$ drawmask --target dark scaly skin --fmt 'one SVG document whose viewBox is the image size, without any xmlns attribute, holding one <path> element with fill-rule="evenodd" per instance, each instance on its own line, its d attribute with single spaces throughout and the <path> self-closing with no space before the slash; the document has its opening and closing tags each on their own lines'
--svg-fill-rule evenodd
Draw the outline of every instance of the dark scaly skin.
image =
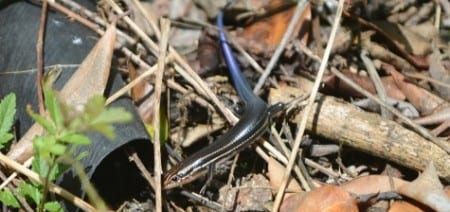
<svg viewBox="0 0 450 212">
<path fill-rule="evenodd" d="M 174 183 L 183 181 L 187 177 L 199 170 L 208 166 L 223 158 L 237 153 L 250 145 L 259 137 L 264 133 L 268 125 L 270 117 L 270 109 L 266 103 L 260 98 L 254 94 L 249 84 L 243 75 L 229 45 L 223 29 L 223 10 L 218 14 L 217 25 L 219 29 L 219 40 L 225 60 L 230 72 L 231 79 L 237 92 L 244 103 L 244 109 L 243 114 L 235 126 L 217 140 L 211 144 L 197 152 L 189 156 L 167 172 L 164 177 L 164 184 Z"/>
</svg>

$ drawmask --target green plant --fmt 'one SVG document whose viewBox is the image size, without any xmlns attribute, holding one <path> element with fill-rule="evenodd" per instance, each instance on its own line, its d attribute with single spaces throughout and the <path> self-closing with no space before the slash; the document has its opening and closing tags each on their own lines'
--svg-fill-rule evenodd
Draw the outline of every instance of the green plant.
<svg viewBox="0 0 450 212">
<path fill-rule="evenodd" d="M 15 94 L 11 93 L 2 99 L 0 103 L 0 149 L 3 149 L 8 142 L 14 137 L 10 132 L 13 125 L 16 111 L 16 98 Z M 0 202 L 8 206 L 15 207 L 17 208 L 21 206 L 14 196 L 11 190 L 6 188 L 0 192 Z"/>
<path fill-rule="evenodd" d="M 11 93 L 5 97 L 4 98 L 0 103 L 0 149 L 2 149 L 8 141 L 9 142 L 14 136 L 10 132 L 14 122 L 14 118 L 16 111 L 16 98 L 15 94 Z"/>
<path fill-rule="evenodd" d="M 96 131 L 111 139 L 115 138 L 114 128 L 112 124 L 126 122 L 132 120 L 132 115 L 122 108 L 105 108 L 105 98 L 101 96 L 93 96 L 85 103 L 82 110 L 66 104 L 59 100 L 55 92 L 48 88 L 44 88 L 44 94 L 45 98 L 44 103 L 47 111 L 47 115 L 37 114 L 29 106 L 27 109 L 28 114 L 48 132 L 44 135 L 34 138 L 33 143 L 34 159 L 32 165 L 32 169 L 40 175 L 44 180 L 42 184 L 31 182 L 22 182 L 18 188 L 18 193 L 29 201 L 37 205 L 37 211 L 62 211 L 61 205 L 55 201 L 47 201 L 49 182 L 53 182 L 57 177 L 61 173 L 67 168 L 73 166 L 79 175 L 83 185 L 89 188 L 88 194 L 91 198 L 100 201 L 99 208 L 103 205 L 100 198 L 93 198 L 98 196 L 90 184 L 82 171 L 79 160 L 88 153 L 84 152 L 77 155 L 73 156 L 75 150 L 81 145 L 87 145 L 91 144 L 90 139 L 84 134 L 89 131 Z M 14 114 L 11 118 L 11 111 L 15 111 L 15 97 L 7 97 L 0 104 L 0 141 L 13 139 L 13 135 L 8 133 L 12 125 Z M 9 206 L 14 207 L 21 207 L 9 189 L 0 192 L 0 201 Z M 1 146 L 8 141 L 0 143 Z"/>
</svg>

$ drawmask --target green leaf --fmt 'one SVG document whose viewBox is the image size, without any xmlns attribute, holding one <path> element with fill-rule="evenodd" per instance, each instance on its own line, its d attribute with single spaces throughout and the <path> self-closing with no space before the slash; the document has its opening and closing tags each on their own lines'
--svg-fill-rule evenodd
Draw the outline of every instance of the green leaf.
<svg viewBox="0 0 450 212">
<path fill-rule="evenodd" d="M 50 156 L 52 146 L 56 145 L 56 138 L 52 136 L 38 136 L 40 137 L 36 137 L 33 141 L 34 149 L 35 153 L 39 154 L 44 160 L 50 160 L 51 157 Z"/>
<path fill-rule="evenodd" d="M 4 144 L 5 144 L 13 138 L 14 138 L 14 135 L 10 133 L 5 133 L 7 134 L 0 135 L 0 149 L 4 147 L 3 143 Z"/>
<path fill-rule="evenodd" d="M 109 108 L 105 110 L 91 121 L 91 125 L 102 124 L 125 123 L 123 122 L 126 122 L 131 121 L 133 117 L 132 116 L 129 112 L 122 108 Z"/>
<path fill-rule="evenodd" d="M 89 124 L 91 128 L 107 137 L 107 138 L 112 139 L 115 137 L 114 128 L 111 124 L 117 123 L 121 123 L 126 122 L 132 120 L 133 116 L 129 112 L 122 108 L 110 108 L 105 110 L 100 114 L 92 120 L 91 120 Z"/>
<path fill-rule="evenodd" d="M 44 177 L 46 176 L 48 172 L 49 166 L 48 162 L 40 157 L 39 155 L 35 155 L 35 156 L 32 162 L 32 170 L 39 174 L 40 176 Z M 53 167 L 53 168 L 49 175 L 49 179 L 50 181 L 54 181 L 66 168 L 64 165 L 60 164 L 55 164 Z"/>
<path fill-rule="evenodd" d="M 6 134 L 6 133 L 10 131 L 14 121 L 14 117 L 16 112 L 16 97 L 14 93 L 12 93 L 4 97 L 4 98 L 0 103 L 0 135 Z"/>
<path fill-rule="evenodd" d="M 82 151 L 82 152 L 78 154 L 75 158 L 75 160 L 79 161 L 88 156 L 89 154 L 89 152 L 87 151 Z"/>
<path fill-rule="evenodd" d="M 104 124 L 97 124 L 91 127 L 96 131 L 100 133 L 109 139 L 111 139 L 111 140 L 115 138 L 114 127 L 110 126 L 112 125 Z"/>
<path fill-rule="evenodd" d="M 0 102 L 0 149 L 4 147 L 4 145 L 14 137 L 14 135 L 10 133 L 8 133 L 11 129 L 13 125 L 14 121 L 14 117 L 16 112 L 16 97 L 14 93 L 12 93 L 8 95 Z"/>
<path fill-rule="evenodd" d="M 55 155 L 60 155 L 64 154 L 67 148 L 66 146 L 62 144 L 56 143 L 57 144 L 53 144 L 53 145 L 48 147 L 48 150 L 49 152 L 54 154 Z"/>
<path fill-rule="evenodd" d="M 90 138 L 86 136 L 81 134 L 74 133 L 70 133 L 61 137 L 60 140 L 64 142 L 71 143 L 69 144 L 86 145 L 91 144 Z"/>
<path fill-rule="evenodd" d="M 54 92 L 49 88 L 45 88 L 44 90 L 44 94 L 45 98 L 44 103 L 49 114 L 51 118 L 55 124 L 57 129 L 60 129 L 63 125 L 64 121 L 60 105 L 56 96 Z"/>
<path fill-rule="evenodd" d="M 63 209 L 60 203 L 55 201 L 50 201 L 52 202 L 46 202 L 44 205 L 45 212 L 46 211 L 53 212 L 59 212 L 63 211 Z"/>
<path fill-rule="evenodd" d="M 0 203 L 1 201 L 4 205 L 16 208 L 20 208 L 20 204 L 19 203 L 13 194 L 10 190 L 3 190 L 5 191 L 0 191 Z"/>
<path fill-rule="evenodd" d="M 35 204 L 39 204 L 41 201 L 41 194 L 39 188 L 38 188 L 34 185 L 25 182 L 21 182 L 18 188 L 18 191 L 22 196 L 31 198 Z"/>
<path fill-rule="evenodd" d="M 44 117 L 36 113 L 29 107 L 27 107 L 27 111 L 30 116 L 39 124 L 48 132 L 51 134 L 55 134 L 56 132 L 56 130 L 52 122 L 48 120 Z"/>
<path fill-rule="evenodd" d="M 31 166 L 33 171 L 37 173 L 41 176 L 43 175 L 42 168 L 43 164 L 41 163 L 45 163 L 46 165 L 46 161 L 43 161 L 40 156 L 39 154 L 35 154 L 35 155 L 32 161 L 32 166 Z"/>
<path fill-rule="evenodd" d="M 160 122 L 159 130 L 160 134 L 160 140 L 161 144 L 163 144 L 168 140 L 170 131 L 169 121 L 167 117 L 166 109 L 165 105 L 161 103 L 161 107 L 160 108 L 161 110 L 159 114 Z M 147 132 L 154 141 L 155 135 L 154 127 L 152 124 L 148 124 L 144 123 L 144 125 L 146 129 Z"/>
<path fill-rule="evenodd" d="M 90 117 L 96 117 L 100 115 L 103 111 L 105 107 L 105 99 L 103 96 L 99 95 L 94 95 L 96 96 L 91 97 L 86 103 L 84 107 L 84 112 Z"/>
<path fill-rule="evenodd" d="M 83 131 L 83 126 L 84 128 L 86 124 L 84 122 L 82 117 L 80 116 L 78 117 L 77 117 L 69 121 L 67 129 L 68 128 L 69 130 L 78 131 Z"/>
</svg>

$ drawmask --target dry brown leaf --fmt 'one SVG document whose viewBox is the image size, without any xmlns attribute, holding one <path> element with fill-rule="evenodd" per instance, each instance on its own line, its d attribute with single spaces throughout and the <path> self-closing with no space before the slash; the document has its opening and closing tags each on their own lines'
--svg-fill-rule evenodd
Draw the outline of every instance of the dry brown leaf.
<svg viewBox="0 0 450 212">
<path fill-rule="evenodd" d="M 244 32 L 243 32 L 241 37 L 246 41 L 241 44 L 246 48 L 250 50 L 249 51 L 255 54 L 263 54 L 267 52 L 276 48 L 281 40 L 286 30 L 295 11 L 295 6 L 287 10 L 279 12 L 265 19 L 259 21 L 245 28 Z M 304 45 L 306 45 L 306 40 L 307 42 L 309 36 L 308 32 L 309 24 L 311 20 L 311 10 L 309 4 L 308 4 L 298 22 L 293 32 L 293 36 L 299 36 Z M 282 4 L 280 0 L 272 0 L 269 6 L 275 7 Z M 258 46 L 263 48 L 257 48 Z M 301 34 L 299 35 L 299 31 Z"/>
<path fill-rule="evenodd" d="M 60 91 L 59 96 L 65 103 L 77 108 L 85 104 L 88 99 L 95 95 L 102 95 L 106 86 L 110 71 L 111 62 L 116 38 L 116 25 L 111 25 L 100 40 L 97 43 L 86 57 L 79 67 Z M 8 154 L 8 157 L 22 163 L 32 156 L 32 140 L 35 136 L 40 135 L 44 132 L 41 126 L 35 123 L 30 128 L 23 136 L 16 145 L 13 146 Z"/>
<path fill-rule="evenodd" d="M 131 97 L 133 101 L 137 106 L 137 110 L 142 121 L 147 124 L 152 123 L 153 117 L 153 112 L 152 108 L 154 104 L 154 99 L 148 96 L 153 89 L 153 86 L 147 81 L 141 81 L 131 89 Z M 141 73 L 146 70 L 138 69 L 137 71 L 135 67 L 130 61 L 128 64 L 128 68 L 130 81 L 135 80 L 139 75 Z"/>
<path fill-rule="evenodd" d="M 431 43 L 427 39 L 413 31 L 409 28 L 413 28 L 410 26 L 403 26 L 399 24 L 387 22 L 388 21 L 382 21 L 374 23 L 379 26 L 388 35 L 390 39 L 397 43 L 406 50 L 414 55 L 428 55 L 431 51 Z"/>
<path fill-rule="evenodd" d="M 401 186 L 398 190 L 400 194 L 407 196 L 415 200 L 424 204 L 437 211 L 450 211 L 450 199 L 444 191 L 444 187 L 440 182 L 435 168 L 432 161 L 429 164 L 422 174 L 418 175 L 420 176 L 412 182 Z"/>
<path fill-rule="evenodd" d="M 379 175 L 370 175 L 356 178 L 340 186 L 340 187 L 349 192 L 360 195 L 367 194 L 371 194 L 375 193 L 382 192 L 394 191 L 401 186 L 408 182 L 398 178 L 392 178 L 394 185 L 394 189 L 391 188 L 389 180 L 389 176 Z"/>
<path fill-rule="evenodd" d="M 282 181 L 285 171 L 285 167 L 283 166 L 274 159 L 270 157 L 268 164 L 268 176 L 270 180 L 272 191 L 278 191 Z M 303 192 L 302 188 L 296 180 L 290 177 L 290 181 L 286 189 L 287 192 Z"/>
<path fill-rule="evenodd" d="M 406 82 L 404 77 L 400 72 L 396 71 L 394 67 L 388 64 L 383 64 L 382 67 L 386 72 L 390 73 L 394 80 L 398 88 L 400 88 L 405 95 L 407 100 L 416 107 L 417 110 L 421 112 L 421 114 L 426 114 L 430 113 L 439 106 L 443 104 L 445 101 L 437 96 L 424 89 L 417 86 L 411 83 Z"/>
<path fill-rule="evenodd" d="M 336 212 L 345 211 L 347 212 L 358 211 L 358 208 L 355 199 L 352 198 L 350 194 L 341 188 L 334 186 L 327 185 L 304 194 L 295 195 L 288 198 L 284 200 L 279 210 L 283 212 L 286 211 L 323 211 Z"/>
<path fill-rule="evenodd" d="M 199 44 L 197 53 L 197 57 L 195 61 L 198 61 L 199 65 L 199 68 L 195 71 L 200 75 L 204 74 L 208 71 L 213 70 L 217 68 L 219 64 L 219 51 L 217 43 L 217 41 L 204 33 L 203 33 L 199 39 Z"/>
<path fill-rule="evenodd" d="M 324 90 L 335 93 L 338 92 L 338 94 L 347 97 L 364 97 L 364 96 L 345 83 L 341 82 L 338 77 L 332 76 L 326 83 L 326 87 Z M 351 72 L 347 70 L 343 70 L 342 73 L 356 83 L 371 93 L 376 94 L 375 87 L 372 80 L 368 76 L 364 76 Z M 381 78 L 382 83 L 388 96 L 394 99 L 402 101 L 406 98 L 402 91 L 397 87 L 393 78 L 389 76 Z"/>
<path fill-rule="evenodd" d="M 134 103 L 135 102 L 139 102 L 143 100 L 143 99 L 146 95 L 148 91 L 148 85 L 146 81 L 141 81 L 131 89 L 131 97 Z M 128 65 L 129 76 L 130 80 L 131 81 L 135 80 L 138 76 L 137 70 L 136 69 L 134 65 L 130 62 L 126 65 Z"/>
<path fill-rule="evenodd" d="M 404 58 L 400 57 L 399 55 L 395 54 L 388 49 L 381 45 L 375 42 L 372 42 L 369 38 L 365 38 L 370 35 L 368 31 L 366 37 L 363 33 L 362 37 L 361 42 L 362 47 L 367 49 L 370 55 L 373 59 L 378 59 L 387 63 L 391 64 L 397 68 L 404 71 L 413 71 L 417 69 L 412 65 Z M 407 59 L 412 57 L 410 55 L 406 55 Z M 422 65 L 421 63 L 417 66 Z"/>
</svg>

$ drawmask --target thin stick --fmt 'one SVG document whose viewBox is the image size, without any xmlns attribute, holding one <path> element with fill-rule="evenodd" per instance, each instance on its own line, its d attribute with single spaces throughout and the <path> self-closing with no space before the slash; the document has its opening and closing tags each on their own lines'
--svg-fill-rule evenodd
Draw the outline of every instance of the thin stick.
<svg viewBox="0 0 450 212">
<path fill-rule="evenodd" d="M 13 172 L 9 177 L 4 180 L 0 186 L 0 190 L 1 190 L 7 185 L 14 179 L 15 179 L 18 173 L 17 172 Z M 26 162 L 22 165 L 25 167 L 29 167 L 32 163 L 34 157 L 29 158 Z"/>
<path fill-rule="evenodd" d="M 156 18 L 152 15 L 152 13 L 145 11 L 145 10 L 140 1 L 136 0 L 132 0 L 132 1 L 138 10 L 145 18 L 152 28 L 153 31 L 158 39 L 160 39 L 161 35 L 161 33 L 158 28 L 155 22 Z"/>
<path fill-rule="evenodd" d="M 126 150 L 129 160 L 134 162 L 136 166 L 140 171 L 145 179 L 146 179 L 151 188 L 155 189 L 156 191 L 154 179 L 151 177 L 151 173 L 149 172 L 145 166 L 142 161 L 137 154 L 135 149 L 131 147 L 127 149 Z"/>
<path fill-rule="evenodd" d="M 161 149 L 160 145 L 161 141 L 160 134 L 160 123 L 161 123 L 159 114 L 160 112 L 160 105 L 162 89 L 162 83 L 165 65 L 166 56 L 169 36 L 170 26 L 170 21 L 167 19 L 161 19 L 161 28 L 162 32 L 159 47 L 159 51 L 155 83 L 154 101 L 155 107 L 153 107 L 153 114 L 155 114 L 153 121 L 154 133 L 153 143 L 154 147 L 154 176 L 155 184 L 156 206 L 156 211 L 162 211 L 162 196 L 161 177 L 162 173 L 161 156 Z"/>
<path fill-rule="evenodd" d="M 291 37 L 297 23 L 306 6 L 308 1 L 298 1 L 298 3 L 294 14 L 286 31 L 283 36 L 283 37 L 273 55 L 269 63 L 264 71 L 264 72 L 259 79 L 254 89 L 254 93 L 258 93 L 259 91 L 262 87 L 268 76 L 270 75 L 271 71 L 277 62 L 289 40 Z"/>
<path fill-rule="evenodd" d="M 450 84 L 448 84 L 442 81 L 425 76 L 422 75 L 418 73 L 415 73 L 403 72 L 401 73 L 409 77 L 419 79 L 424 80 L 437 85 L 450 89 Z"/>
<path fill-rule="evenodd" d="M 44 116 L 45 111 L 44 104 L 42 84 L 43 82 L 43 76 L 42 78 L 43 72 L 44 63 L 43 58 L 43 47 L 46 21 L 47 11 L 48 6 L 47 1 L 43 1 L 42 4 L 39 29 L 38 33 L 38 37 L 36 46 L 37 66 L 37 75 L 36 79 L 37 91 L 38 99 L 39 113 Z"/>
<path fill-rule="evenodd" d="M 190 192 L 183 190 L 179 193 L 182 195 L 200 203 L 200 204 L 205 205 L 205 206 L 210 208 L 214 211 L 225 211 L 225 209 L 219 204 L 215 202 L 210 200 L 207 198 L 200 195 L 196 193 Z"/>
<path fill-rule="evenodd" d="M 362 61 L 366 68 L 373 83 L 378 96 L 383 102 L 387 102 L 387 96 L 386 91 L 378 74 L 376 70 L 375 66 L 372 61 L 368 58 L 367 54 L 367 50 L 363 49 L 360 55 Z M 383 107 L 381 107 L 381 113 L 384 118 L 390 118 L 393 116 Z"/>
<path fill-rule="evenodd" d="M 108 98 L 105 103 L 107 105 L 116 100 L 130 90 L 135 86 L 144 80 L 145 80 L 145 78 L 150 76 L 155 73 L 155 72 L 157 69 L 157 65 L 154 65 L 148 69 L 143 73 L 130 82 L 128 84 L 117 91 L 109 97 Z M 164 58 L 168 60 L 170 58 Z"/>
<path fill-rule="evenodd" d="M 311 94 L 308 100 L 308 103 L 305 109 L 304 116 L 302 117 L 300 125 L 298 129 L 292 151 L 289 158 L 289 163 L 284 174 L 283 179 L 277 194 L 272 211 L 277 212 L 280 206 L 287 184 L 291 171 L 296 161 L 296 157 L 298 153 L 301 141 L 306 127 L 307 119 L 312 110 L 314 102 L 318 93 L 319 88 L 324 74 L 335 38 L 337 31 L 339 27 L 343 9 L 344 0 L 339 0 L 339 5 L 337 9 L 336 16 L 334 20 L 331 32 L 326 49 L 325 50 L 321 65 L 320 65 L 318 73 L 312 89 Z"/>
</svg>

